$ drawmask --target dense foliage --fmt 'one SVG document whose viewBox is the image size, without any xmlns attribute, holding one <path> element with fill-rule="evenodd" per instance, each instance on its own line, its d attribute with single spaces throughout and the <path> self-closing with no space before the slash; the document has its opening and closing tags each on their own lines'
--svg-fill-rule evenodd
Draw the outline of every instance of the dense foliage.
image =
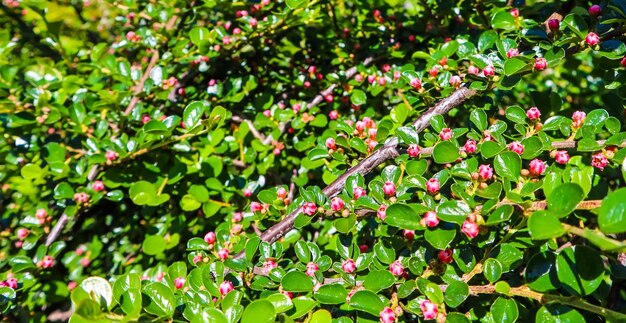
<svg viewBox="0 0 626 323">
<path fill-rule="evenodd" d="M 89 1 L 4 0 L 0 5 L 0 178 L 1 183 L 0 300 L 2 317 L 8 321 L 93 321 L 298 322 L 504 322 L 525 321 L 554 322 L 626 321 L 626 130 L 624 126 L 626 87 L 626 3 L 622 1 L 394 1 L 263 0 L 258 3 L 218 1 Z"/>
</svg>

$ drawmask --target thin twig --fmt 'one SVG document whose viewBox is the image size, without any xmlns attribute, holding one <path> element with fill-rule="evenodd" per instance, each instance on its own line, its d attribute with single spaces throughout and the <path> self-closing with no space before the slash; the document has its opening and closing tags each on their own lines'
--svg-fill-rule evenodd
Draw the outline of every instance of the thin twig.
<svg viewBox="0 0 626 323">
<path fill-rule="evenodd" d="M 133 98 L 132 96 L 130 103 L 124 112 L 124 115 L 129 115 L 135 107 L 140 101 L 139 95 L 143 92 L 144 84 L 149 77 L 152 69 L 157 63 L 159 59 L 159 50 L 154 50 L 152 57 L 145 71 L 137 85 L 135 86 Z"/>
</svg>

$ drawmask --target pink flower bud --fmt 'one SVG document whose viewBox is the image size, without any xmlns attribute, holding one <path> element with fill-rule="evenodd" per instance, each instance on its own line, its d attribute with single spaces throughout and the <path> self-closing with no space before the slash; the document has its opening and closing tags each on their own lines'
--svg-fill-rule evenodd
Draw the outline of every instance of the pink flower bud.
<svg viewBox="0 0 626 323">
<path fill-rule="evenodd" d="M 361 121 L 357 121 L 355 125 L 355 130 L 356 128 L 357 132 L 362 133 L 365 131 L 365 123 Z"/>
<path fill-rule="evenodd" d="M 375 128 L 370 128 L 368 131 L 369 138 L 372 140 L 375 140 L 376 138 L 377 133 L 377 129 Z"/>
<path fill-rule="evenodd" d="M 457 88 L 459 87 L 461 83 L 461 78 L 457 75 L 455 75 L 450 78 L 449 82 L 452 87 Z"/>
<path fill-rule="evenodd" d="M 330 120 L 336 120 L 338 117 L 338 112 L 335 110 L 331 110 L 333 111 L 330 111 L 328 115 Z"/>
<path fill-rule="evenodd" d="M 403 266 L 399 260 L 395 260 L 397 261 L 392 262 L 389 267 L 390 272 L 394 275 L 399 276 L 403 275 L 404 271 L 404 267 Z"/>
<path fill-rule="evenodd" d="M 102 181 L 98 180 L 97 179 L 92 185 L 93 190 L 97 192 L 103 191 L 105 187 Z"/>
<path fill-rule="evenodd" d="M 595 4 L 597 5 L 592 5 L 588 10 L 588 11 L 590 15 L 596 17 L 600 15 L 602 11 L 602 9 L 599 5 Z"/>
<path fill-rule="evenodd" d="M 478 226 L 475 222 L 467 221 L 466 219 L 462 225 L 461 231 L 468 237 L 471 239 L 477 236 L 479 232 L 479 230 Z"/>
<path fill-rule="evenodd" d="M 194 264 L 196 264 L 201 261 L 203 260 L 203 256 L 200 254 L 198 254 L 194 256 L 193 260 L 192 260 Z"/>
<path fill-rule="evenodd" d="M 90 264 L 90 259 L 86 257 L 82 258 L 81 258 L 79 262 L 80 262 L 81 266 L 86 267 L 88 267 Z"/>
<path fill-rule="evenodd" d="M 377 211 L 377 217 L 382 221 L 384 221 L 386 217 L 386 212 L 387 206 L 385 205 L 381 205 Z"/>
<path fill-rule="evenodd" d="M 297 103 L 293 105 L 292 108 L 292 109 L 294 113 L 298 113 L 301 109 L 301 104 Z"/>
<path fill-rule="evenodd" d="M 404 238 L 410 241 L 412 241 L 413 240 L 415 235 L 415 231 L 411 230 L 406 230 L 406 228 L 403 232 Z"/>
<path fill-rule="evenodd" d="M 442 250 L 438 253 L 438 259 L 442 262 L 446 264 L 448 264 L 452 262 L 453 260 L 453 253 L 452 249 L 448 249 Z"/>
<path fill-rule="evenodd" d="M 183 287 L 186 281 L 187 280 L 183 277 L 178 277 L 174 279 L 174 284 L 176 289 L 179 289 Z"/>
<path fill-rule="evenodd" d="M 150 120 L 151 122 L 151 117 L 149 115 L 145 114 L 141 117 L 143 118 L 141 119 L 143 124 L 145 124 L 149 122 Z"/>
<path fill-rule="evenodd" d="M 251 202 L 250 207 L 251 212 L 259 212 L 263 210 L 263 206 L 258 202 Z"/>
<path fill-rule="evenodd" d="M 303 213 L 309 216 L 312 216 L 316 214 L 317 212 L 317 207 L 315 203 L 311 202 L 305 202 L 303 206 Z"/>
<path fill-rule="evenodd" d="M 325 143 L 327 148 L 329 149 L 336 150 L 337 147 L 335 142 L 334 138 L 330 137 L 328 138 L 327 138 Z"/>
<path fill-rule="evenodd" d="M 546 169 L 546 164 L 545 162 L 538 159 L 534 159 L 530 162 L 529 167 L 529 171 L 531 176 L 539 176 L 543 174 Z"/>
<path fill-rule="evenodd" d="M 480 71 L 478 67 L 471 65 L 468 68 L 468 74 L 473 75 L 475 75 L 479 74 Z"/>
<path fill-rule="evenodd" d="M 251 18 L 249 21 L 250 26 L 254 28 L 255 27 L 257 26 L 258 22 L 256 18 Z"/>
<path fill-rule="evenodd" d="M 333 102 L 334 98 L 335 97 L 331 94 L 327 94 L 324 98 L 327 103 L 329 103 Z"/>
<path fill-rule="evenodd" d="M 512 48 L 508 50 L 506 54 L 508 59 L 519 55 L 519 50 L 516 48 Z"/>
<path fill-rule="evenodd" d="M 219 287 L 219 291 L 222 296 L 224 296 L 233 290 L 234 290 L 234 287 L 231 281 L 225 281 L 221 283 Z"/>
<path fill-rule="evenodd" d="M 485 77 L 490 77 L 495 75 L 495 69 L 493 65 L 488 65 L 483 69 L 483 73 Z"/>
<path fill-rule="evenodd" d="M 383 191 L 385 195 L 391 196 L 395 195 L 396 189 L 396 187 L 394 183 L 389 181 L 387 182 L 385 182 L 383 186 Z"/>
<path fill-rule="evenodd" d="M 395 318 L 396 319 L 394 311 L 390 308 L 389 307 L 385 307 L 379 314 L 380 322 L 383 323 L 391 323 L 395 322 Z"/>
<path fill-rule="evenodd" d="M 244 197 L 248 198 L 251 197 L 252 194 L 252 190 L 249 188 L 245 188 L 244 190 L 243 188 L 243 193 Z"/>
<path fill-rule="evenodd" d="M 83 204 L 88 202 L 90 197 L 89 196 L 87 193 L 83 192 L 78 192 L 74 194 L 73 198 L 76 202 L 78 204 Z"/>
<path fill-rule="evenodd" d="M 349 274 L 355 271 L 356 269 L 356 265 L 353 259 L 346 259 L 342 264 L 342 269 L 345 273 Z"/>
<path fill-rule="evenodd" d="M 217 252 L 217 254 L 219 259 L 223 261 L 227 259 L 228 259 L 229 255 L 229 250 L 225 248 L 221 249 Z"/>
<path fill-rule="evenodd" d="M 361 83 L 363 80 L 363 75 L 361 74 L 356 74 L 354 77 L 355 81 L 359 83 Z"/>
<path fill-rule="evenodd" d="M 215 243 L 216 241 L 216 236 L 214 232 L 208 232 L 204 237 L 205 242 L 210 245 Z"/>
<path fill-rule="evenodd" d="M 572 120 L 573 120 L 572 127 L 576 128 L 580 128 L 583 125 L 586 118 L 586 113 L 582 111 L 577 111 L 573 113 Z"/>
<path fill-rule="evenodd" d="M 519 16 L 519 9 L 515 8 L 510 9 L 510 13 L 514 18 L 518 18 Z"/>
<path fill-rule="evenodd" d="M 354 187 L 353 192 L 354 198 L 357 199 L 366 195 L 367 193 L 365 189 L 357 186 L 358 187 Z"/>
<path fill-rule="evenodd" d="M 417 78 L 413 78 L 410 82 L 410 86 L 414 88 L 416 90 L 418 90 L 422 88 L 422 84 L 420 80 Z"/>
<path fill-rule="evenodd" d="M 55 262 L 54 258 L 51 256 L 47 255 L 45 256 L 44 256 L 42 260 L 38 263 L 39 267 L 44 268 L 44 269 L 53 267 Z"/>
<path fill-rule="evenodd" d="M 598 44 L 600 41 L 600 40 L 599 36 L 595 33 L 593 32 L 589 32 L 585 39 L 586 43 L 590 46 L 594 46 Z"/>
<path fill-rule="evenodd" d="M 555 155 L 555 161 L 559 164 L 563 164 L 561 165 L 567 164 L 570 158 L 570 157 L 567 152 L 568 151 L 562 150 L 558 151 L 557 151 Z"/>
<path fill-rule="evenodd" d="M 375 124 L 373 120 L 369 117 L 363 117 L 363 119 L 362 120 L 365 125 L 366 128 L 371 128 L 375 127 Z"/>
<path fill-rule="evenodd" d="M 222 41 L 224 45 L 229 45 L 231 41 L 230 37 L 228 36 L 223 36 Z"/>
<path fill-rule="evenodd" d="M 394 71 L 393 77 L 395 81 L 396 80 L 397 80 L 401 78 L 401 72 L 399 71 Z"/>
<path fill-rule="evenodd" d="M 425 320 L 432 320 L 436 318 L 438 311 L 437 305 L 433 303 L 429 300 L 425 300 L 420 303 L 420 308 L 424 317 Z"/>
<path fill-rule="evenodd" d="M 465 144 L 464 147 L 465 152 L 469 154 L 470 154 L 474 153 L 477 149 L 476 141 L 469 139 L 468 139 Z"/>
<path fill-rule="evenodd" d="M 524 147 L 520 142 L 516 141 L 514 141 L 508 145 L 508 149 L 520 155 L 524 152 Z"/>
<path fill-rule="evenodd" d="M 438 225 L 439 221 L 438 216 L 437 218 L 436 212 L 432 211 L 429 211 L 425 213 L 423 218 L 424 222 L 424 224 L 428 227 L 434 227 Z"/>
<path fill-rule="evenodd" d="M 370 84 L 374 83 L 376 80 L 376 75 L 368 75 L 368 78 L 367 79 Z"/>
<path fill-rule="evenodd" d="M 544 70 L 547 66 L 547 61 L 545 58 L 541 57 L 542 58 L 535 58 L 534 68 L 539 71 L 540 71 Z"/>
<path fill-rule="evenodd" d="M 426 185 L 427 191 L 432 194 L 436 193 L 438 192 L 440 188 L 440 184 L 439 180 L 435 178 L 430 178 L 432 179 L 429 179 Z"/>
<path fill-rule="evenodd" d="M 331 201 L 331 209 L 336 212 L 342 210 L 344 206 L 344 201 L 339 197 L 334 197 Z"/>
<path fill-rule="evenodd" d="M 25 228 L 19 228 L 17 231 L 17 236 L 19 240 L 24 240 L 27 236 L 29 234 L 29 230 Z"/>
<path fill-rule="evenodd" d="M 264 268 L 266 272 L 268 272 L 273 269 L 278 267 L 277 263 L 275 261 L 271 260 L 266 260 L 263 264 L 263 268 Z"/>
<path fill-rule="evenodd" d="M 0 287 L 8 287 L 12 289 L 17 289 L 18 287 L 18 281 L 16 278 L 12 277 L 11 277 L 6 280 L 7 281 L 0 282 Z"/>
<path fill-rule="evenodd" d="M 538 108 L 536 107 L 531 107 L 526 113 L 527 117 L 531 120 L 539 120 L 541 114 Z"/>
<path fill-rule="evenodd" d="M 439 71 L 438 67 L 437 66 L 433 66 L 429 71 L 429 75 L 432 77 L 436 77 L 438 75 Z"/>
<path fill-rule="evenodd" d="M 77 283 L 75 281 L 72 281 L 68 282 L 68 288 L 70 291 L 76 288 L 77 287 Z"/>
<path fill-rule="evenodd" d="M 232 221 L 236 223 L 241 222 L 243 218 L 243 216 L 241 212 L 234 212 L 232 217 Z"/>
<path fill-rule="evenodd" d="M 418 157 L 420 150 L 419 146 L 416 144 L 410 144 L 407 150 L 408 155 L 413 158 Z"/>
<path fill-rule="evenodd" d="M 118 156 L 119 156 L 117 152 L 110 150 L 105 153 L 106 160 L 112 161 L 118 158 Z"/>
<path fill-rule="evenodd" d="M 602 170 L 609 164 L 608 160 L 606 157 L 602 152 L 595 153 L 597 154 L 592 155 L 592 163 L 591 161 L 592 166 Z"/>
<path fill-rule="evenodd" d="M 35 215 L 37 219 L 41 221 L 45 221 L 45 220 L 47 216 L 48 215 L 46 210 L 44 209 L 38 209 Z"/>
<path fill-rule="evenodd" d="M 560 26 L 560 21 L 557 19 L 550 19 L 548 22 L 548 28 L 553 32 L 559 30 Z"/>
<path fill-rule="evenodd" d="M 383 72 L 387 73 L 388 72 L 391 70 L 391 66 L 388 64 L 384 64 L 382 67 Z"/>
<path fill-rule="evenodd" d="M 163 279 L 165 275 L 165 273 L 163 272 L 159 272 L 156 276 L 156 280 L 159 282 L 161 282 Z"/>
<path fill-rule="evenodd" d="M 478 170 L 481 180 L 485 181 L 490 179 L 493 175 L 493 170 L 491 166 L 489 165 L 484 164 L 479 166 Z"/>
<path fill-rule="evenodd" d="M 306 275 L 313 277 L 315 276 L 315 272 L 319 270 L 319 266 L 315 263 L 313 262 L 309 262 L 306 267 Z"/>
<path fill-rule="evenodd" d="M 282 200 L 286 198 L 288 194 L 287 190 L 283 187 L 279 187 L 276 192 L 277 196 L 277 198 Z"/>
<path fill-rule="evenodd" d="M 440 139 L 444 141 L 446 141 L 452 138 L 452 130 L 449 128 L 443 128 L 439 134 Z"/>
<path fill-rule="evenodd" d="M 242 30 L 239 28 L 237 27 L 233 29 L 233 33 L 234 35 L 238 35 L 241 34 Z"/>
</svg>

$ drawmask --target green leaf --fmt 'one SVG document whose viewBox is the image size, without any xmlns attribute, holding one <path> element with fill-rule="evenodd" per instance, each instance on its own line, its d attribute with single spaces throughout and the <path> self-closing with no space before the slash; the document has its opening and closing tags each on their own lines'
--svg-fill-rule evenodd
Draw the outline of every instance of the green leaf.
<svg viewBox="0 0 626 323">
<path fill-rule="evenodd" d="M 396 256 L 395 249 L 384 240 L 380 240 L 379 242 L 374 245 L 374 251 L 376 256 L 382 263 L 387 264 L 391 264 L 394 260 L 395 262 Z"/>
<path fill-rule="evenodd" d="M 515 181 L 519 178 L 521 170 L 521 158 L 517 153 L 513 152 L 503 152 L 495 157 L 494 162 L 494 167 L 496 174 L 502 177 Z"/>
<path fill-rule="evenodd" d="M 531 237 L 535 240 L 544 240 L 559 237 L 566 232 L 560 221 L 559 221 L 554 212 L 550 211 L 542 211 L 536 211 L 532 214 L 528 220 L 528 226 Z"/>
<path fill-rule="evenodd" d="M 442 250 L 446 249 L 453 240 L 456 235 L 457 230 L 454 228 L 448 228 L 444 229 L 444 228 L 439 227 L 434 229 L 428 229 L 424 231 L 424 236 L 426 240 L 430 245 L 436 249 Z"/>
<path fill-rule="evenodd" d="M 484 110 L 478 109 L 474 109 L 470 114 L 470 120 L 475 126 L 481 132 L 487 129 L 488 125 L 487 116 Z M 483 35 L 487 33 L 486 31 Z"/>
<path fill-rule="evenodd" d="M 404 204 L 392 204 L 387 208 L 385 222 L 390 225 L 393 226 L 408 230 L 416 230 L 422 228 L 420 221 L 421 217 L 409 206 Z"/>
<path fill-rule="evenodd" d="M 462 304 L 466 300 L 469 295 L 469 288 L 466 282 L 451 279 L 447 280 L 448 286 L 445 291 L 444 296 L 444 300 L 446 304 L 450 307 L 455 308 Z"/>
<path fill-rule="evenodd" d="M 481 155 L 485 158 L 491 158 L 495 156 L 504 149 L 504 146 L 496 142 L 492 141 L 486 141 L 481 144 L 480 149 Z"/>
<path fill-rule="evenodd" d="M 502 297 L 498 297 L 495 302 L 491 306 L 491 313 L 493 318 L 495 322 L 502 323 L 512 323 L 516 321 L 519 315 L 517 304 L 515 300 Z"/>
<path fill-rule="evenodd" d="M 208 29 L 204 27 L 195 27 L 190 30 L 189 35 L 191 41 L 194 45 L 198 45 L 200 42 L 209 40 L 209 35 L 210 33 Z"/>
<path fill-rule="evenodd" d="M 127 290 L 123 291 L 119 298 L 119 303 L 121 308 L 124 313 L 130 316 L 139 315 L 142 308 L 142 296 L 141 292 L 139 288 L 128 288 Z"/>
<path fill-rule="evenodd" d="M 309 0 L 287 0 L 286 3 L 289 8 L 293 10 L 301 8 L 305 8 L 308 6 L 309 2 Z"/>
<path fill-rule="evenodd" d="M 583 316 L 576 310 L 566 306 L 559 304 L 548 304 L 541 307 L 537 312 L 535 318 L 535 322 L 556 323 L 583 323 L 587 322 Z"/>
<path fill-rule="evenodd" d="M 556 257 L 552 252 L 546 252 L 542 253 L 539 253 L 532 256 L 524 273 L 526 282 L 529 288 L 539 292 L 546 292 L 556 290 L 560 284 L 556 275 L 555 263 Z"/>
<path fill-rule="evenodd" d="M 292 299 L 292 303 L 293 303 L 295 308 L 289 311 L 288 314 L 290 318 L 295 319 L 299 318 L 307 313 L 312 309 L 316 307 L 319 304 L 315 300 L 309 297 L 301 296 L 296 298 Z"/>
<path fill-rule="evenodd" d="M 367 96 L 366 93 L 361 90 L 357 89 L 353 89 L 350 97 L 352 104 L 359 106 L 365 104 L 367 100 Z"/>
<path fill-rule="evenodd" d="M 362 290 L 357 292 L 351 297 L 350 302 L 350 307 L 356 310 L 362 311 L 373 315 L 378 316 L 385 306 L 382 300 L 374 293 L 370 291 L 366 290 Z"/>
<path fill-rule="evenodd" d="M 480 37 L 478 41 L 478 48 L 480 52 L 484 52 L 487 49 L 491 48 L 495 43 L 498 38 L 498 35 L 496 31 L 490 30 L 486 30 L 488 31 L 483 32 Z"/>
<path fill-rule="evenodd" d="M 443 293 L 438 285 L 434 283 L 430 282 L 418 289 L 431 301 L 436 304 L 440 304 L 444 302 L 444 297 Z M 418 282 L 418 288 L 420 285 L 418 280 Z"/>
<path fill-rule="evenodd" d="M 483 266 L 483 274 L 487 280 L 491 283 L 493 283 L 499 279 L 501 279 L 500 278 L 502 274 L 502 266 L 498 260 L 493 258 L 488 258 L 485 262 Z"/>
<path fill-rule="evenodd" d="M 16 273 L 35 268 L 35 264 L 33 262 L 32 258 L 26 256 L 20 255 L 16 255 L 18 256 L 13 256 L 9 258 L 9 264 L 11 267 L 12 271 Z"/>
<path fill-rule="evenodd" d="M 604 267 L 602 259 L 598 252 L 584 246 L 577 245 L 563 249 L 558 255 L 556 262 L 556 268 L 557 276 L 562 285 L 570 292 L 578 296 L 584 296 L 589 295 L 595 291 L 600 285 L 604 278 Z"/>
<path fill-rule="evenodd" d="M 505 75 L 509 76 L 530 69 L 530 64 L 524 60 L 513 57 L 505 61 L 504 68 Z"/>
<path fill-rule="evenodd" d="M 113 302 L 113 292 L 111 286 L 108 281 L 103 278 L 99 277 L 89 277 L 81 282 L 80 286 L 83 290 L 89 294 L 92 299 L 100 304 L 100 306 L 110 309 L 114 303 Z"/>
<path fill-rule="evenodd" d="M 574 32 L 580 39 L 584 39 L 588 33 L 588 29 L 587 24 L 582 16 L 573 13 L 568 15 L 561 21 L 562 29 L 568 29 Z"/>
<path fill-rule="evenodd" d="M 331 322 L 332 320 L 332 316 L 330 312 L 326 310 L 322 309 L 320 309 L 313 313 L 313 314 L 309 323 L 324 323 Z"/>
<path fill-rule="evenodd" d="M 395 282 L 395 278 L 389 270 L 371 270 L 365 278 L 364 277 L 363 286 L 367 289 L 374 292 L 378 292 L 381 290 L 391 287 Z"/>
<path fill-rule="evenodd" d="M 547 199 L 547 203 L 548 209 L 552 214 L 556 215 L 560 218 L 567 216 L 574 211 L 579 203 L 583 200 L 585 195 L 582 189 L 578 184 L 572 183 L 565 183 L 554 188 Z"/>
<path fill-rule="evenodd" d="M 348 294 L 347 290 L 339 284 L 327 284 L 329 285 L 324 285 L 319 288 L 314 294 L 315 299 L 322 304 L 342 304 L 346 302 L 346 298 Z"/>
<path fill-rule="evenodd" d="M 440 142 L 434 147 L 433 154 L 434 161 L 439 164 L 453 163 L 460 157 L 459 152 L 459 147 L 449 140 Z"/>
<path fill-rule="evenodd" d="M 156 135 L 169 135 L 170 131 L 167 127 L 162 121 L 156 120 L 150 120 L 149 122 L 144 125 L 143 129 L 146 133 Z"/>
<path fill-rule="evenodd" d="M 468 214 L 471 213 L 471 209 L 465 203 L 454 200 L 450 200 L 445 202 L 438 206 L 436 211 L 438 218 L 447 222 L 462 224 L 466 219 Z"/>
<path fill-rule="evenodd" d="M 494 210 L 488 218 L 488 219 L 486 223 L 488 225 L 492 225 L 497 224 L 508 221 L 513 213 L 515 208 L 511 205 L 505 204 L 506 205 L 502 205 Z"/>
<path fill-rule="evenodd" d="M 20 168 L 20 174 L 26 179 L 36 179 L 41 177 L 45 175 L 46 172 L 37 165 L 35 164 L 27 164 Z"/>
<path fill-rule="evenodd" d="M 396 133 L 399 139 L 400 144 L 401 143 L 407 144 L 417 144 L 419 143 L 419 139 L 418 134 L 415 128 L 411 126 L 407 127 L 401 127 L 396 129 Z"/>
<path fill-rule="evenodd" d="M 501 29 L 509 31 L 510 30 L 515 30 L 516 26 L 514 17 L 510 14 L 508 10 L 504 11 L 500 11 L 493 16 L 491 22 L 492 27 L 495 29 Z"/>
<path fill-rule="evenodd" d="M 516 106 L 511 106 L 507 108 L 506 113 L 506 118 L 518 124 L 527 124 L 527 120 L 526 111 L 521 108 L 522 107 Z"/>
<path fill-rule="evenodd" d="M 274 306 L 268 300 L 260 299 L 252 302 L 246 306 L 241 319 L 241 323 L 270 323 L 275 321 L 276 317 L 276 312 Z"/>
<path fill-rule="evenodd" d="M 143 288 L 143 292 L 148 299 L 150 300 L 144 308 L 145 311 L 158 317 L 170 317 L 174 314 L 176 303 L 175 297 L 171 289 L 162 283 L 155 282 L 147 285 Z"/>
<path fill-rule="evenodd" d="M 275 309 L 276 313 L 282 313 L 287 311 L 294 307 L 293 306 L 293 305 L 290 298 L 285 295 L 281 293 L 277 293 L 269 296 L 265 299 L 271 302 Z"/>
<path fill-rule="evenodd" d="M 312 278 L 301 272 L 297 271 L 291 271 L 285 275 L 282 279 L 281 284 L 283 290 L 293 292 L 310 292 L 313 288 L 313 283 Z"/>
<path fill-rule="evenodd" d="M 603 200 L 599 210 L 598 219 L 598 223 L 601 231 L 608 234 L 614 234 L 626 232 L 626 188 L 622 188 L 608 194 L 606 198 Z"/>
<path fill-rule="evenodd" d="M 199 124 L 207 106 L 206 102 L 201 101 L 197 101 L 191 103 L 187 105 L 183 111 L 183 120 L 185 124 L 185 129 L 191 129 L 195 127 Z"/>
<path fill-rule="evenodd" d="M 166 247 L 166 242 L 164 238 L 160 236 L 156 235 L 147 235 L 144 240 L 142 244 L 143 252 L 148 255 L 158 255 L 162 254 Z"/>
</svg>

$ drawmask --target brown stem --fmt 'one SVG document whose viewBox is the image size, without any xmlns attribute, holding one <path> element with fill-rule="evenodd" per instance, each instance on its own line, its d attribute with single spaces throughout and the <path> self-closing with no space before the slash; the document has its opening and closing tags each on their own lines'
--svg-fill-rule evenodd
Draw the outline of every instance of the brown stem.
<svg viewBox="0 0 626 323">
<path fill-rule="evenodd" d="M 343 188 L 348 177 L 354 174 L 366 175 L 379 165 L 390 159 L 397 157 L 400 153 L 397 149 L 398 139 L 394 137 L 390 139 L 380 148 L 364 159 L 355 166 L 349 169 L 328 186 L 322 190 L 327 197 L 332 197 L 340 193 Z M 453 108 L 457 107 L 471 97 L 477 93 L 465 87 L 461 87 L 449 96 L 421 115 L 413 124 L 417 132 L 424 130 L 430 124 L 430 119 L 436 115 L 443 115 Z M 271 243 L 279 239 L 292 229 L 296 218 L 302 212 L 302 207 L 300 206 L 281 221 L 268 229 L 260 236 L 261 240 Z M 243 257 L 245 253 L 241 252 L 234 257 L 237 259 Z"/>
<path fill-rule="evenodd" d="M 129 115 L 135 107 L 140 101 L 139 95 L 143 90 L 144 85 L 145 81 L 149 78 L 150 73 L 152 69 L 157 63 L 159 58 L 159 54 L 158 50 L 154 50 L 153 54 L 149 63 L 144 73 L 140 79 L 139 83 L 135 86 L 134 90 L 134 94 L 129 105 L 124 111 L 124 115 Z"/>
</svg>

